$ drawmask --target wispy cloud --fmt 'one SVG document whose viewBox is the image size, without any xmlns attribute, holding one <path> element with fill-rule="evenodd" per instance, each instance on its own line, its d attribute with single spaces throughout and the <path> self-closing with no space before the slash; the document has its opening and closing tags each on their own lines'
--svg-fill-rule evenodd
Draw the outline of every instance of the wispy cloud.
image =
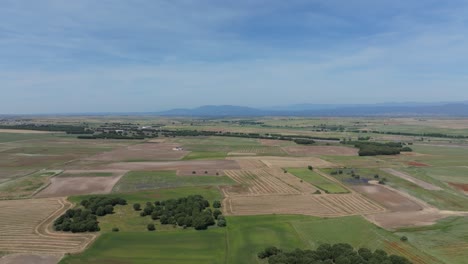
<svg viewBox="0 0 468 264">
<path fill-rule="evenodd" d="M 350 2 L 334 1 L 245 1 L 58 1 L 1 1 L 0 8 L 0 85 L 4 95 L 0 99 L 0 113 L 29 112 L 134 111 L 150 111 L 173 107 L 194 106 L 202 104 L 233 104 L 259 106 L 309 102 L 327 103 L 379 101 L 452 100 L 468 99 L 467 79 L 468 65 L 468 21 L 466 17 L 468 6 L 464 1 L 378 1 L 362 0 Z M 18 110 L 19 102 L 24 102 L 24 106 Z"/>
</svg>

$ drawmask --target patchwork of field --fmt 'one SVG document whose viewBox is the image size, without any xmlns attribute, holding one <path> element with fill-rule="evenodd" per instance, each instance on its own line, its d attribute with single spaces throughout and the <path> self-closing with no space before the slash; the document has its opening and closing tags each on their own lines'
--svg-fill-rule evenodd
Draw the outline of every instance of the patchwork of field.
<svg viewBox="0 0 468 264">
<path fill-rule="evenodd" d="M 81 251 L 95 238 L 95 234 L 73 234 L 57 233 L 50 230 L 52 221 L 66 210 L 72 205 L 62 199 L 29 199 L 26 200 L 0 201 L 0 251 L 12 253 L 34 253 L 59 254 L 72 253 Z"/>
<path fill-rule="evenodd" d="M 168 160 L 178 160 L 182 158 L 190 152 L 183 150 L 176 150 L 175 148 L 181 145 L 174 143 L 154 143 L 147 143 L 132 145 L 122 148 L 120 148 L 107 152 L 100 153 L 91 157 L 87 158 L 88 160 L 107 161 L 145 161 Z"/>
</svg>

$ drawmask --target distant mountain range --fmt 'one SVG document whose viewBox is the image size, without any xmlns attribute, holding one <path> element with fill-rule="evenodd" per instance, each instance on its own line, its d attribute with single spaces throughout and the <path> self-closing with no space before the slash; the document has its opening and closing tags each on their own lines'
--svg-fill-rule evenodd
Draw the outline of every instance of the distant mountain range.
<svg viewBox="0 0 468 264">
<path fill-rule="evenodd" d="M 305 104 L 286 106 L 280 106 L 268 108 L 256 108 L 228 105 L 211 105 L 203 106 L 191 109 L 174 109 L 155 113 L 156 115 L 167 116 L 231 117 L 277 116 L 324 117 L 328 116 L 331 117 L 335 116 L 339 117 L 374 116 L 445 116 L 468 117 L 468 102 L 458 102 L 456 103 L 390 103 L 367 105 L 336 105 L 314 104 Z"/>
</svg>

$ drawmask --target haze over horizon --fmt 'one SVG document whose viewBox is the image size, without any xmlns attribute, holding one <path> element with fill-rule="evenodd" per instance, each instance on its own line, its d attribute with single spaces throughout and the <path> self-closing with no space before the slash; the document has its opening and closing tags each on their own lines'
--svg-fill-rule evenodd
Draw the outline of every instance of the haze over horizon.
<svg viewBox="0 0 468 264">
<path fill-rule="evenodd" d="M 237 105 L 261 108 L 265 107 L 308 103 L 325 104 L 369 104 L 387 102 L 468 101 L 468 2 L 459 0 L 447 2 L 439 1 L 376 1 L 362 0 L 347 2 L 330 0 L 254 1 L 130 1 L 7 1 L 0 2 L 0 86 L 3 92 L 0 98 L 0 114 L 99 112 L 148 112 L 179 108 L 191 108 L 203 105 Z"/>
</svg>

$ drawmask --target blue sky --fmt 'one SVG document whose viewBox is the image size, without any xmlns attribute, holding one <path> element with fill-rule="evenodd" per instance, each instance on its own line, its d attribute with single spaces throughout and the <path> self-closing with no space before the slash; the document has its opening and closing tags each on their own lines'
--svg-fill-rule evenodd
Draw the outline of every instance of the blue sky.
<svg viewBox="0 0 468 264">
<path fill-rule="evenodd" d="M 151 0 L 147 1 L 89 0 L 68 1 L 64 0 L 1 0 L 0 8 L 0 113 L 50 113 L 73 112 L 151 111 L 211 104 L 229 104 L 259 107 L 301 103 L 368 103 L 416 101 L 468 101 L 468 1 L 410 0 L 403 1 L 369 0 L 342 1 L 328 0 L 269 0 L 205 1 Z"/>
</svg>

